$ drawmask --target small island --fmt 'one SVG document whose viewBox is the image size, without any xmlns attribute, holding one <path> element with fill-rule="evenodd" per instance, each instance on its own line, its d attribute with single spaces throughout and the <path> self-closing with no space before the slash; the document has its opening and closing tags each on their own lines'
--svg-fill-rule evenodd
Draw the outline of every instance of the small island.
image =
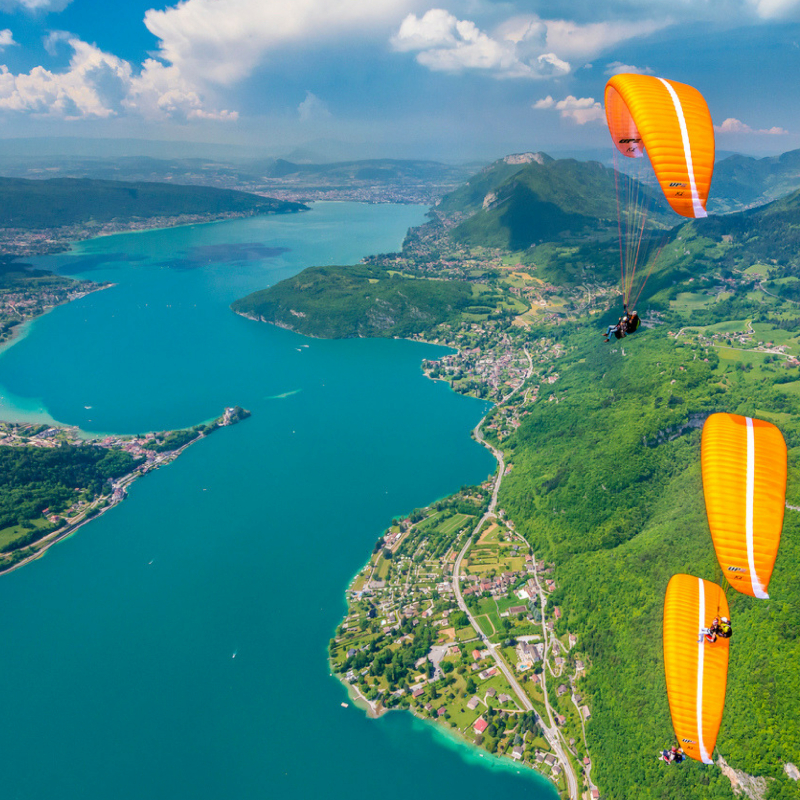
<svg viewBox="0 0 800 800">
<path fill-rule="evenodd" d="M 238 423 L 251 415 L 248 410 L 236 406 L 228 408 L 215 420 L 186 429 L 156 432 L 135 436 L 107 436 L 100 439 L 84 439 L 77 428 L 0 422 L 0 574 L 19 567 L 41 556 L 48 548 L 100 514 L 104 513 L 125 498 L 129 486 L 138 478 L 173 461 L 189 446 L 217 430 Z"/>
</svg>

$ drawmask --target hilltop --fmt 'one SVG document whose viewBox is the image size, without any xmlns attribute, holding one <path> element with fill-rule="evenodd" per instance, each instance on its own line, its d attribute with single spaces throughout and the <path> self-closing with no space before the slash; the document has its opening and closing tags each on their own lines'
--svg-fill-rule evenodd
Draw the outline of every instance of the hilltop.
<svg viewBox="0 0 800 800">
<path fill-rule="evenodd" d="M 534 154 L 524 161 L 519 157 L 497 162 L 486 169 L 465 188 L 443 199 L 436 211 L 444 216 L 467 215 L 467 219 L 456 225 L 450 234 L 454 241 L 473 246 L 493 247 L 519 251 L 539 243 L 561 239 L 609 238 L 617 233 L 617 198 L 613 171 L 596 162 L 581 162 L 571 159 L 554 160 L 542 154 Z M 670 222 L 663 203 L 648 187 L 641 186 L 642 193 L 652 198 L 654 210 L 651 219 L 653 226 L 663 226 Z"/>
</svg>

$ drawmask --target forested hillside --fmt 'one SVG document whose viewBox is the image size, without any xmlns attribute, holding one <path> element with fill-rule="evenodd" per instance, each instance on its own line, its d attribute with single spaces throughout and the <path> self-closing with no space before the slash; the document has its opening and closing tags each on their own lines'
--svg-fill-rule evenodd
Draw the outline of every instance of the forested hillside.
<svg viewBox="0 0 800 800">
<path fill-rule="evenodd" d="M 183 186 L 160 183 L 130 183 L 119 181 L 90 180 L 65 178 L 46 180 L 32 180 L 13 178 L 0 178 L 0 228 L 31 229 L 61 227 L 91 222 L 100 223 L 124 219 L 203 214 L 243 213 L 247 214 L 282 213 L 306 209 L 302 204 L 281 201 L 241 192 L 198 186 Z"/>
<path fill-rule="evenodd" d="M 57 515 L 81 497 L 88 500 L 110 493 L 109 479 L 116 479 L 132 471 L 141 462 L 126 452 L 89 445 L 76 446 L 66 444 L 56 448 L 18 447 L 0 446 L 0 553 L 20 548 L 42 537 L 47 531 L 56 529 L 60 525 L 50 523 L 42 514 Z"/>
<path fill-rule="evenodd" d="M 368 265 L 358 265 L 349 267 L 312 267 L 272 287 L 252 294 L 235 302 L 231 307 L 238 313 L 255 317 L 310 335 L 325 338 L 346 338 L 364 336 L 403 336 L 430 331 L 440 324 L 460 318 L 462 312 L 475 311 L 480 313 L 494 311 L 494 297 L 489 308 L 483 305 L 482 292 L 464 281 L 433 281 L 406 277 Z"/>
<path fill-rule="evenodd" d="M 713 179 L 713 191 L 709 200 L 708 209 L 710 213 L 721 213 L 738 210 L 771 201 L 796 190 L 800 185 L 800 150 L 793 150 L 777 156 L 759 158 L 738 154 L 730 156 L 716 164 Z"/>
<path fill-rule="evenodd" d="M 624 341 L 624 349 L 597 346 L 595 329 L 579 329 L 569 339 L 569 353 L 559 363 L 558 403 L 537 403 L 515 434 L 502 444 L 514 469 L 504 483 L 500 501 L 539 553 L 555 560 L 561 585 L 552 600 L 563 608 L 562 630 L 579 631 L 579 648 L 591 666 L 582 684 L 594 714 L 586 733 L 595 762 L 593 776 L 607 798 L 693 798 L 732 797 L 730 784 L 719 771 L 692 762 L 672 769 L 654 759 L 656 750 L 671 740 L 671 725 L 664 681 L 661 635 L 663 597 L 670 575 L 680 572 L 721 580 L 705 516 L 700 471 L 700 426 L 707 415 L 717 410 L 756 416 L 778 423 L 789 444 L 789 503 L 800 502 L 800 374 L 765 363 L 749 371 L 719 360 L 714 349 L 675 340 L 661 327 Z M 730 764 L 751 774 L 774 778 L 768 797 L 800 797 L 798 786 L 783 773 L 784 763 L 800 761 L 800 709 L 794 701 L 800 688 L 800 591 L 795 575 L 800 558 L 800 514 L 789 511 L 780 556 L 770 587 L 772 601 L 759 602 L 727 589 L 735 626 L 725 716 L 716 747 Z"/>
</svg>

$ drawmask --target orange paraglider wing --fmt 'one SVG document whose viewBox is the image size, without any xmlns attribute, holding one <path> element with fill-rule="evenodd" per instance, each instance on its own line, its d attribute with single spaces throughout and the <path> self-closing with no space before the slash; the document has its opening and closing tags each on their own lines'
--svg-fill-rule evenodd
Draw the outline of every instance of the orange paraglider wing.
<svg viewBox="0 0 800 800">
<path fill-rule="evenodd" d="M 707 419 L 703 429 L 701 458 L 705 501 L 709 524 L 718 560 L 729 583 L 740 592 L 759 598 L 768 598 L 767 590 L 779 547 L 784 515 L 787 472 L 787 449 L 782 435 L 777 427 L 766 421 L 725 413 L 716 413 Z"/>
<path fill-rule="evenodd" d="M 709 627 L 715 616 L 730 616 L 725 592 L 718 585 L 690 575 L 680 574 L 672 577 L 667 588 L 664 609 L 663 644 L 666 681 L 673 726 L 678 743 L 687 755 L 710 765 L 724 708 L 728 665 L 729 639 L 718 638 L 713 644 L 707 642 L 700 629 Z"/>
<path fill-rule="evenodd" d="M 694 218 L 708 216 L 705 209 L 713 173 L 715 150 L 713 123 L 706 103 L 700 92 L 688 85 L 652 76 L 635 74 L 619 74 L 609 79 L 605 92 L 605 106 L 608 125 L 615 146 L 624 156 L 641 157 L 646 149 L 663 193 L 673 210 L 684 217 Z"/>
</svg>

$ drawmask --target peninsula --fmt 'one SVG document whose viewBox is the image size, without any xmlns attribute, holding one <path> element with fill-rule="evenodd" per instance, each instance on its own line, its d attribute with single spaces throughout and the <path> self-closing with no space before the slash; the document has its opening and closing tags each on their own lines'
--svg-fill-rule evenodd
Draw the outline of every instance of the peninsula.
<svg viewBox="0 0 800 800">
<path fill-rule="evenodd" d="M 41 556 L 51 546 L 124 499 L 129 486 L 138 478 L 173 461 L 190 445 L 223 427 L 232 425 L 250 416 L 250 412 L 237 406 L 225 409 L 223 414 L 211 422 L 180 430 L 156 432 L 138 436 L 108 436 L 98 439 L 83 439 L 77 428 L 0 422 L 0 573 L 17 568 Z"/>
</svg>

